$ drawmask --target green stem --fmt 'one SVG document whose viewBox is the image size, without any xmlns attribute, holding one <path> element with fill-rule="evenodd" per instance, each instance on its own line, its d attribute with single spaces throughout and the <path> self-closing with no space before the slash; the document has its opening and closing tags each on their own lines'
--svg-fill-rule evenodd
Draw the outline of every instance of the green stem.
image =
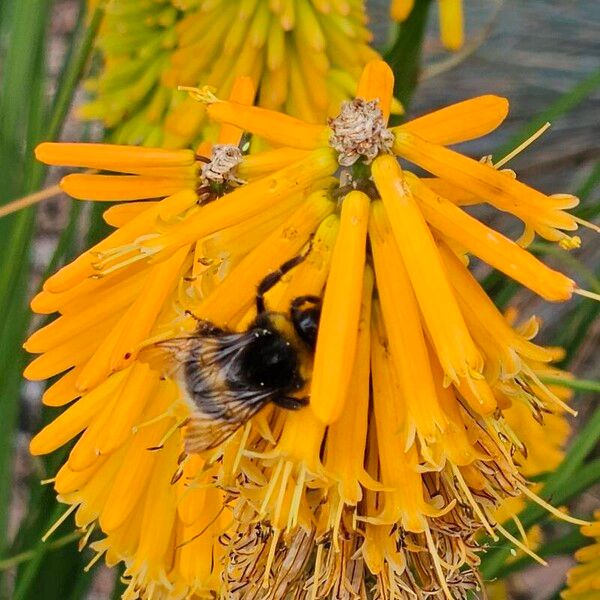
<svg viewBox="0 0 600 600">
<path fill-rule="evenodd" d="M 579 391 L 590 392 L 600 392 L 600 382 L 580 379 L 569 379 L 557 377 L 540 376 L 540 379 L 543 383 L 551 385 L 557 385 Z"/>
<path fill-rule="evenodd" d="M 38 553 L 43 543 L 45 546 L 45 550 L 49 551 L 61 548 L 70 543 L 81 538 L 81 533 L 77 531 L 74 531 L 59 538 L 52 542 L 45 543 L 41 542 L 36 547 L 32 549 L 7 558 L 0 561 L 0 571 L 4 571 L 13 568 L 34 558 Z"/>
</svg>

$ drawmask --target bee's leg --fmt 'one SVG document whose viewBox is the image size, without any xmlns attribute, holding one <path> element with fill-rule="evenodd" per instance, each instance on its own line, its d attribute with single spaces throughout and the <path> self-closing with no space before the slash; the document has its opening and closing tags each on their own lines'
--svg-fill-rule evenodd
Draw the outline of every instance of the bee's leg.
<svg viewBox="0 0 600 600">
<path fill-rule="evenodd" d="M 295 298 L 291 303 L 290 310 L 291 320 L 298 335 L 310 348 L 314 350 L 316 343 L 322 303 L 321 298 L 311 295 L 306 295 Z"/>
<path fill-rule="evenodd" d="M 277 405 L 278 407 L 289 410 L 298 410 L 308 405 L 309 401 L 309 397 L 297 398 L 290 396 L 278 396 L 273 399 L 273 403 Z"/>
<path fill-rule="evenodd" d="M 266 309 L 264 299 L 265 294 L 277 284 L 285 274 L 306 259 L 312 248 L 312 237 L 311 235 L 307 249 L 305 251 L 283 263 L 277 270 L 270 273 L 263 278 L 257 287 L 256 302 L 257 314 L 264 313 Z"/>
</svg>

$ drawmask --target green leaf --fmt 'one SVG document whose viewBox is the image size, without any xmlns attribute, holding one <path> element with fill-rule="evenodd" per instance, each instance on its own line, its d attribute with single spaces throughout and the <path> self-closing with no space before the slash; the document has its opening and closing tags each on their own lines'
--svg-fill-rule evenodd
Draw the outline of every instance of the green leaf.
<svg viewBox="0 0 600 600">
<path fill-rule="evenodd" d="M 17 563 L 13 591 L 8 588 L 9 578 L 2 578 L 0 594 L 15 599 L 43 598 L 47 600 L 62 600 L 77 592 L 81 598 L 90 576 L 81 572 L 87 558 L 80 554 L 74 544 L 60 546 L 41 542 L 41 537 L 53 522 L 56 511 L 65 511 L 64 506 L 57 505 L 53 489 L 39 485 L 39 473 L 34 473 L 30 479 L 26 516 L 10 549 L 6 535 L 12 485 L 11 468 L 16 437 L 22 371 L 26 357 L 20 349 L 31 319 L 27 298 L 29 294 L 29 253 L 34 230 L 35 208 L 29 208 L 0 221 L 0 312 L 5 316 L 0 323 L 0 332 L 3 342 L 0 348 L 2 415 L 0 422 L 0 508 L 0 555 L 3 561 L 26 554 L 27 561 Z M 50 18 L 50 0 L 28 0 L 23 2 L 3 3 L 13 5 L 10 13 L 3 10 L 0 23 L 10 40 L 3 67 L 3 77 L 0 87 L 0 170 L 13 175 L 0 190 L 0 201 L 4 202 L 39 189 L 45 176 L 45 168 L 34 160 L 33 149 L 39 141 L 58 136 L 90 53 L 102 14 L 102 7 L 95 12 L 88 29 L 83 29 L 84 14 L 80 14 L 82 38 L 77 39 L 66 63 L 56 95 L 48 108 L 46 100 L 46 31 Z M 54 270 L 73 250 L 80 205 L 73 204 L 69 224 L 61 236 L 49 268 Z M 63 456 L 57 454 L 34 463 L 54 475 Z M 73 524 L 64 524 L 63 535 L 71 535 Z M 10 14 L 10 24 L 5 18 Z"/>
<path fill-rule="evenodd" d="M 592 392 L 600 392 L 600 381 L 590 381 L 579 379 L 569 379 L 557 377 L 541 376 L 540 379 L 543 383 L 550 385 L 558 385 L 579 391 Z"/>
<path fill-rule="evenodd" d="M 573 210 L 574 214 L 583 219 L 592 220 L 600 214 L 600 198 L 590 205 L 585 202 L 600 183 L 600 162 L 597 162 L 589 175 L 576 192 L 576 196 L 581 200 L 580 205 Z"/>
<path fill-rule="evenodd" d="M 3 68 L 3 74 L 0 90 L 0 172 L 12 174 L 5 178 L 0 191 L 0 201 L 4 202 L 25 190 L 27 185 L 26 178 L 31 172 L 26 160 L 26 152 L 41 122 L 39 112 L 44 92 L 46 30 L 49 12 L 49 0 L 29 0 L 14 4 L 11 13 L 3 12 L 3 19 L 10 13 L 10 21 L 2 21 L 9 41 Z M 0 368 L 3 375 L 0 381 L 0 396 L 2 400 L 2 418 L 0 422 L 0 530 L 0 554 L 8 542 L 5 536 L 12 488 L 11 470 L 18 413 L 20 382 L 20 371 L 23 365 L 23 355 L 19 351 L 28 322 L 27 309 L 22 300 L 26 297 L 28 274 L 28 254 L 33 228 L 33 210 L 29 209 L 0 222 L 0 314 L 4 315 L 0 323 Z"/>
</svg>

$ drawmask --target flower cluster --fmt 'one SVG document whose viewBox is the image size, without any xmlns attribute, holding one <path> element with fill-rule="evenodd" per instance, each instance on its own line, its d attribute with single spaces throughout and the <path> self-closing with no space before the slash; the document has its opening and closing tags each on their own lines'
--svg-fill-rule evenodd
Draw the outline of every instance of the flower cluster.
<svg viewBox="0 0 600 600">
<path fill-rule="evenodd" d="M 114 232 L 48 279 L 31 306 L 37 312 L 61 316 L 31 336 L 25 347 L 38 355 L 25 372 L 34 381 L 64 374 L 44 394 L 45 405 L 67 407 L 30 442 L 33 454 L 48 453 L 80 435 L 54 482 L 60 500 L 70 505 L 77 524 L 90 537 L 97 522 L 104 536 L 91 544 L 111 564 L 125 560 L 129 598 L 184 598 L 214 594 L 230 599 L 273 598 L 360 598 L 373 597 L 462 598 L 478 586 L 479 535 L 500 533 L 520 545 L 497 521 L 494 511 L 509 497 L 535 497 L 517 463 L 528 454 L 526 422 L 542 422 L 571 409 L 538 377 L 556 354 L 531 342 L 539 327 L 535 318 L 516 328 L 499 312 L 468 268 L 469 255 L 474 255 L 550 301 L 567 301 L 578 288 L 572 280 L 542 263 L 522 246 L 535 234 L 571 247 L 576 221 L 565 210 L 578 202 L 570 195 L 547 196 L 519 182 L 514 173 L 463 156 L 447 146 L 484 135 L 501 124 L 509 109 L 505 99 L 489 95 L 462 102 L 390 129 L 386 126 L 392 102 L 393 75 L 385 63 L 372 61 L 361 75 L 356 94 L 328 124 L 316 124 L 249 104 L 251 82 L 238 79 L 228 101 L 201 87 L 192 94 L 212 121 L 221 125 L 218 144 L 194 151 L 87 144 L 41 144 L 36 155 L 45 163 L 114 172 L 73 174 L 62 179 L 62 189 L 77 199 L 126 201 L 105 211 Z M 186 439 L 193 434 L 196 407 L 173 376 L 173 360 L 163 342 L 196 334 L 199 320 L 230 330 L 244 330 L 253 319 L 257 286 L 265 277 L 301 253 L 304 259 L 265 296 L 270 310 L 286 314 L 293 299 L 308 295 L 323 299 L 316 348 L 310 363 L 310 404 L 293 412 L 269 405 L 217 447 L 198 453 L 186 453 Z M 462 207 L 484 202 L 514 215 L 525 224 L 520 245 L 476 219 Z M 276 148 L 251 154 L 238 153 L 242 131 L 261 137 Z M 429 172 L 425 178 L 399 166 L 398 157 Z"/>
<path fill-rule="evenodd" d="M 369 46 L 370 38 L 362 0 L 325 1 L 321 0 L 281 1 L 260 0 L 251 2 L 224 0 L 158 0 L 135 2 L 124 0 L 109 0 L 98 43 L 104 63 L 98 76 L 88 81 L 88 88 L 96 97 L 82 109 L 82 116 L 89 119 L 100 119 L 113 133 L 114 142 L 173 148 L 189 147 L 200 139 L 213 139 L 215 128 L 210 126 L 202 106 L 177 90 L 178 86 L 194 86 L 201 82 L 214 86 L 220 95 L 227 96 L 237 76 L 250 76 L 258 88 L 257 104 L 316 122 L 337 112 L 341 102 L 352 95 L 363 66 L 377 54 Z"/>
</svg>

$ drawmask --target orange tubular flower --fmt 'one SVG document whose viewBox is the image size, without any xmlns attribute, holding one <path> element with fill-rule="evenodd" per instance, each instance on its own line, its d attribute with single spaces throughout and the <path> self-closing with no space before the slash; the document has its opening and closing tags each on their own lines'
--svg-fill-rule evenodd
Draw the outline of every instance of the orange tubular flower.
<svg viewBox="0 0 600 600">
<path fill-rule="evenodd" d="M 96 522 L 105 536 L 92 545 L 111 564 L 124 560 L 131 584 L 125 598 L 220 597 L 230 599 L 271 598 L 366 597 L 370 583 L 381 597 L 414 595 L 452 599 L 478 587 L 478 532 L 510 534 L 495 522 L 494 509 L 508 498 L 531 493 L 513 457 L 525 453 L 529 430 L 510 422 L 567 410 L 561 398 L 536 376 L 555 354 L 532 343 L 536 323 L 517 329 L 505 320 L 468 269 L 466 252 L 472 253 L 550 300 L 565 301 L 577 289 L 574 282 L 462 210 L 464 205 L 485 201 L 522 219 L 528 229 L 564 244 L 574 220 L 562 209 L 566 200 L 547 198 L 490 165 L 475 162 L 444 146 L 488 133 L 502 122 L 508 109 L 505 100 L 487 96 L 466 101 L 390 130 L 387 126 L 394 80 L 384 62 L 369 63 L 359 81 L 356 99 L 345 103 L 338 116 L 320 125 L 249 105 L 248 80 L 238 81 L 228 101 L 203 88 L 191 93 L 222 128 L 218 144 L 193 151 L 45 143 L 36 152 L 43 162 L 113 172 L 69 175 L 61 185 L 78 198 L 126 200 L 105 212 L 114 232 L 50 278 L 31 304 L 36 312 L 60 315 L 28 340 L 25 348 L 38 355 L 25 372 L 36 380 L 62 375 L 44 394 L 44 403 L 65 409 L 30 442 L 33 454 L 48 453 L 80 435 L 54 482 L 60 500 L 71 506 L 77 525 L 89 533 Z M 247 345 L 276 332 L 298 367 L 280 381 L 285 397 L 268 392 L 256 408 L 248 403 L 253 386 L 234 386 Z M 245 156 L 239 146 L 242 128 L 271 142 L 277 148 Z M 398 166 L 394 153 L 429 170 L 436 177 L 421 178 Z M 272 375 L 278 367 L 253 350 L 251 368 Z"/>
</svg>

